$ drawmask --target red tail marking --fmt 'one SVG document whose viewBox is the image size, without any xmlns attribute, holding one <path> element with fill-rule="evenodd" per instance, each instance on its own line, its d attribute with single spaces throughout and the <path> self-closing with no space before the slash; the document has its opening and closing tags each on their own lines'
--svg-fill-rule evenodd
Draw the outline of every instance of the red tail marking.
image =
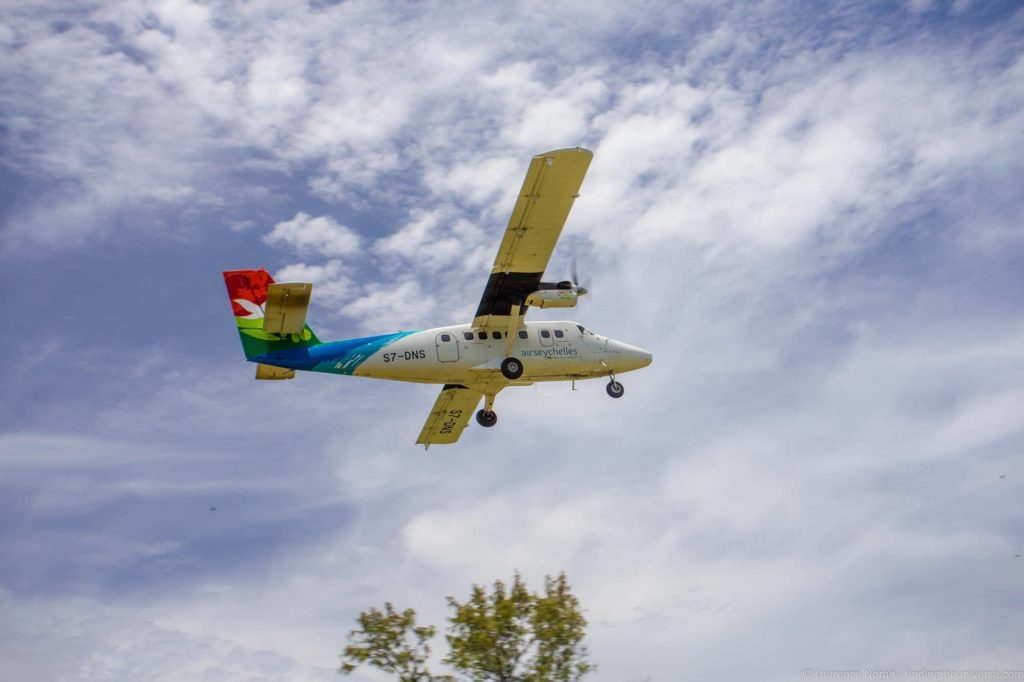
<svg viewBox="0 0 1024 682">
<path fill-rule="evenodd" d="M 268 286 L 275 281 L 266 270 L 260 269 L 258 270 L 247 270 L 225 271 L 223 275 L 232 304 L 233 311 L 235 316 L 246 316 L 250 313 L 236 303 L 235 299 L 244 299 L 261 306 L 266 302 Z"/>
</svg>

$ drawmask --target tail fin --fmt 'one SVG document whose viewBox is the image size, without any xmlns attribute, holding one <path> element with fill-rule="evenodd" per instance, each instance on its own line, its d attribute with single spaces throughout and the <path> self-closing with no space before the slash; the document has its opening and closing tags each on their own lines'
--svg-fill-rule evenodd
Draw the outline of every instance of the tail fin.
<svg viewBox="0 0 1024 682">
<path fill-rule="evenodd" d="M 278 334 L 266 332 L 264 328 L 265 313 L 269 286 L 275 282 L 266 269 L 225 271 L 223 274 L 246 358 L 251 360 L 272 352 L 313 346 L 321 343 L 308 325 L 304 325 L 301 334 Z"/>
</svg>

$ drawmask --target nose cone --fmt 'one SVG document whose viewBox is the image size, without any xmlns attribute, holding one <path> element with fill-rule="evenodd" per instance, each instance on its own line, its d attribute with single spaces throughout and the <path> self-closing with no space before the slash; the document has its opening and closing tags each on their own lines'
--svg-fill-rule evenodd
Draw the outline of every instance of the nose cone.
<svg viewBox="0 0 1024 682">
<path fill-rule="evenodd" d="M 638 369 L 646 367 L 652 363 L 653 357 L 651 353 L 645 350 L 637 348 L 633 356 L 633 361 L 637 364 L 631 369 Z"/>
<path fill-rule="evenodd" d="M 616 345 L 622 356 L 614 363 L 622 368 L 617 371 L 629 371 L 644 368 L 651 364 L 653 357 L 651 353 L 643 349 L 626 344 L 620 343 Z"/>
</svg>

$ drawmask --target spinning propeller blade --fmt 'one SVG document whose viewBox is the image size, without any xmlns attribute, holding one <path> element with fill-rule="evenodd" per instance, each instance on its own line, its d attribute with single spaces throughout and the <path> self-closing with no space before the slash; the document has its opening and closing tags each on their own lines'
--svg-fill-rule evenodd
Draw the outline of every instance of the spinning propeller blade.
<svg viewBox="0 0 1024 682">
<path fill-rule="evenodd" d="M 577 267 L 577 260 L 574 258 L 571 264 L 571 280 L 578 296 L 583 296 L 590 292 L 588 288 L 580 285 Z"/>
</svg>

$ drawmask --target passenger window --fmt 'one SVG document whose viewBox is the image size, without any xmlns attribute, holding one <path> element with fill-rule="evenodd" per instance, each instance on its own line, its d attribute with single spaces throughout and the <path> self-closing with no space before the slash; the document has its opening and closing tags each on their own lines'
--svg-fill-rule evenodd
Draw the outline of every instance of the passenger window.
<svg viewBox="0 0 1024 682">
<path fill-rule="evenodd" d="M 493 331 L 492 334 L 492 338 L 495 339 L 501 339 L 502 335 L 500 331 Z"/>
<path fill-rule="evenodd" d="M 479 340 L 484 340 L 488 337 L 487 336 L 486 332 L 482 331 L 480 331 L 477 336 Z"/>
<path fill-rule="evenodd" d="M 464 332 L 463 337 L 464 335 L 464 339 L 469 341 L 473 340 L 474 337 L 472 332 Z"/>
<path fill-rule="evenodd" d="M 528 332 L 524 330 L 518 331 L 518 335 L 520 339 L 527 339 L 528 337 Z"/>
<path fill-rule="evenodd" d="M 442 334 L 441 337 L 441 341 L 444 342 L 448 342 L 451 340 L 451 336 L 448 334 Z"/>
<path fill-rule="evenodd" d="M 556 338 L 563 338 L 564 334 L 562 330 L 556 330 L 555 329 L 554 334 Z"/>
<path fill-rule="evenodd" d="M 543 338 L 550 338 L 550 331 L 545 329 L 540 331 L 540 336 Z"/>
</svg>

